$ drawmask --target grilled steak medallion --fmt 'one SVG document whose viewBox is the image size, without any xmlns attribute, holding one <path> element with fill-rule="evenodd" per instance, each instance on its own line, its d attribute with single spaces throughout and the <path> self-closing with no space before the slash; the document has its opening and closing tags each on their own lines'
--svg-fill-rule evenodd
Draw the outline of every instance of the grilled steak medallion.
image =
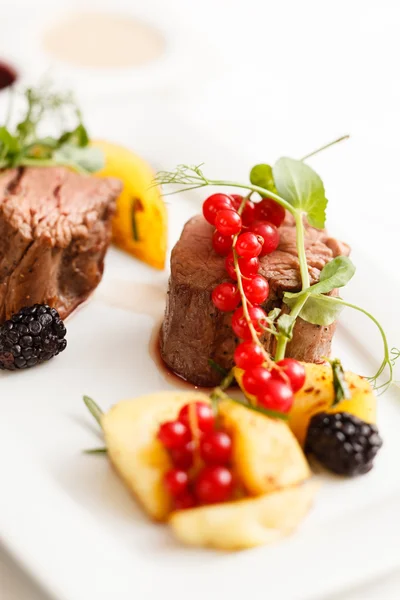
<svg viewBox="0 0 400 600">
<path fill-rule="evenodd" d="M 122 185 L 118 180 L 79 175 L 63 167 L 12 169 L 0 173 L 0 323 L 23 307 L 37 303 L 46 303 L 56 308 L 63 319 L 89 296 L 101 280 L 105 253 L 111 239 L 111 221 L 115 208 L 115 199 L 119 195 Z"/>
<path fill-rule="evenodd" d="M 224 260 L 214 252 L 211 241 L 213 228 L 202 216 L 196 216 L 185 225 L 180 239 L 173 250 L 171 258 L 171 272 L 166 310 L 161 332 L 160 345 L 161 355 L 166 364 L 176 373 L 195 385 L 211 387 L 220 383 L 221 376 L 209 363 L 209 358 L 228 371 L 233 365 L 233 352 L 238 341 L 231 328 L 231 313 L 220 312 L 211 302 L 211 292 L 216 285 L 229 279 L 224 266 Z M 295 292 L 301 290 L 301 284 L 296 246 L 296 233 L 293 218 L 288 214 L 280 230 L 280 245 L 276 251 L 260 259 L 260 273 L 269 281 L 270 295 L 263 307 L 267 312 L 273 308 L 282 306 L 282 298 L 285 291 Z M 310 362 L 317 362 L 330 353 L 330 348 L 335 326 L 323 327 L 310 324 L 299 318 L 296 323 L 293 338 L 287 348 L 287 356 Z M 350 249 L 347 245 L 329 237 L 326 232 L 306 225 L 306 247 L 311 283 L 317 282 L 323 266 L 337 255 L 348 255 Z M 269 352 L 274 350 L 275 339 L 267 333 L 262 340 Z"/>
</svg>

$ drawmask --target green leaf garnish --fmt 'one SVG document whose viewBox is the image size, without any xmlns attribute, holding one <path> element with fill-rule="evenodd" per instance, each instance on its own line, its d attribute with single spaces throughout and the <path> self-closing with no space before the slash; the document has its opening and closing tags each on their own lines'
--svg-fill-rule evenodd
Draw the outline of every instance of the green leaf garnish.
<svg viewBox="0 0 400 600">
<path fill-rule="evenodd" d="M 312 324 L 322 326 L 329 326 L 338 318 L 344 307 L 340 304 L 332 303 L 329 296 L 321 295 L 309 295 L 306 299 L 306 301 L 299 314 L 302 319 Z M 296 298 L 291 298 L 284 296 L 284 302 L 292 309 L 296 302 Z"/>
<path fill-rule="evenodd" d="M 65 143 L 60 146 L 53 153 L 52 157 L 54 164 L 68 166 L 82 173 L 93 173 L 100 170 L 104 167 L 104 157 L 103 153 L 99 148 L 93 147 L 87 147 L 75 146 L 70 143 Z"/>
<path fill-rule="evenodd" d="M 99 448 L 87 449 L 83 451 L 86 454 L 92 455 L 101 454 L 107 454 L 108 450 L 106 447 L 103 447 Z"/>
<path fill-rule="evenodd" d="M 84 394 L 83 399 L 83 400 L 86 406 L 91 414 L 100 426 L 102 429 L 102 421 L 101 423 L 103 412 L 101 409 L 93 399 L 85 395 Z"/>
<path fill-rule="evenodd" d="M 272 169 L 271 165 L 265 164 L 258 164 L 251 169 L 250 175 L 250 179 L 251 183 L 255 185 L 275 193 L 277 193 L 274 180 Z"/>
<path fill-rule="evenodd" d="M 278 194 L 296 209 L 305 213 L 311 225 L 318 228 L 323 228 L 325 225 L 325 213 L 328 200 L 326 199 L 324 187 L 321 179 L 314 170 L 302 161 L 284 157 L 276 162 L 273 168 L 273 176 Z"/>
<path fill-rule="evenodd" d="M 26 108 L 22 118 L 16 125 L 13 131 L 9 125 L 10 117 L 12 113 L 12 103 L 10 107 L 7 123 L 0 128 L 0 169 L 15 167 L 34 166 L 40 167 L 57 166 L 66 166 L 84 174 L 96 172 L 104 166 L 104 158 L 101 149 L 89 147 L 89 136 L 82 122 L 81 114 L 71 94 L 62 94 L 53 92 L 48 85 L 43 85 L 36 88 L 27 88 L 24 94 Z M 39 135 L 39 129 L 52 118 L 56 120 L 59 126 L 74 119 L 78 122 L 73 129 L 67 129 L 56 136 L 43 137 Z"/>
<path fill-rule="evenodd" d="M 351 398 L 351 394 L 347 383 L 345 378 L 345 374 L 340 359 L 334 359 L 329 361 L 332 368 L 333 376 L 334 396 L 334 400 L 332 406 L 336 405 L 343 400 Z"/>
</svg>

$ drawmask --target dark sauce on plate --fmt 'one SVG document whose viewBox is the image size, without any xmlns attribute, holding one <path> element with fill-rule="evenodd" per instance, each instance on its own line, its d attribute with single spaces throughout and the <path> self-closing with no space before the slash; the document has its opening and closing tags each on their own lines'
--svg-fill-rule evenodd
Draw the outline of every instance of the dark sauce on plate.
<svg viewBox="0 0 400 600">
<path fill-rule="evenodd" d="M 17 79 L 17 73 L 13 67 L 4 62 L 0 60 L 0 91 L 14 84 Z"/>
</svg>

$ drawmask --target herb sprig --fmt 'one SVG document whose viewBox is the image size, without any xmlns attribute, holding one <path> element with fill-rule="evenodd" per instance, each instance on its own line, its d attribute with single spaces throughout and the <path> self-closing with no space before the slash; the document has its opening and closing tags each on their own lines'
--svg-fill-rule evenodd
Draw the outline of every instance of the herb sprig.
<svg viewBox="0 0 400 600">
<path fill-rule="evenodd" d="M 15 95 L 10 96 L 10 103 L 5 123 L 0 128 L 0 169 L 28 166 L 42 167 L 55 166 L 67 166 L 80 173 L 87 174 L 100 170 L 104 165 L 104 157 L 100 149 L 89 146 L 89 139 L 87 131 L 82 121 L 81 113 L 70 93 L 60 93 L 52 91 L 47 83 L 35 88 L 27 88 L 22 95 L 25 106 L 22 116 L 13 129 L 11 125 L 15 102 Z M 60 132 L 57 136 L 43 136 L 40 132 L 43 126 L 50 119 L 57 121 Z M 73 121 L 72 129 L 66 125 Z"/>
</svg>

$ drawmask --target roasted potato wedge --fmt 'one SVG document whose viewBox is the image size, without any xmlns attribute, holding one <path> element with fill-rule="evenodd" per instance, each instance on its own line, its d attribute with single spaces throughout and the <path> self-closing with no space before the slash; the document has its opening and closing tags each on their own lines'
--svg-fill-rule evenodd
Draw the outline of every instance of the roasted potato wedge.
<svg viewBox="0 0 400 600">
<path fill-rule="evenodd" d="M 128 149 L 112 143 L 98 140 L 90 143 L 102 150 L 105 156 L 105 167 L 96 175 L 102 177 L 116 177 L 123 182 L 123 190 L 117 201 L 117 207 L 116 214 L 113 220 L 113 240 L 119 247 L 141 260 L 158 269 L 164 269 L 167 246 L 167 211 L 159 190 L 156 186 L 152 186 L 154 174 L 151 168 L 145 160 Z"/>
<path fill-rule="evenodd" d="M 268 493 L 284 487 L 302 482 L 310 476 L 310 470 L 306 459 L 296 439 L 287 424 L 283 420 L 270 418 L 250 410 L 232 401 L 225 401 L 220 404 L 220 414 L 223 427 L 231 434 L 233 441 L 233 469 L 249 495 L 259 495 Z"/>
<path fill-rule="evenodd" d="M 205 506 L 172 513 L 169 522 L 176 537 L 185 544 L 196 546 L 203 546 L 226 550 L 238 550 L 275 542 L 294 530 L 309 510 L 319 485 L 314 482 L 308 482 L 304 484 L 290 487 L 268 494 L 227 503 Z"/>
<path fill-rule="evenodd" d="M 329 366 L 306 363 L 306 382 L 302 389 L 295 394 L 295 400 L 289 416 L 289 425 L 300 443 L 304 444 L 305 439 L 310 419 L 315 414 L 322 411 L 333 412 L 339 412 L 346 411 L 369 423 L 376 423 L 376 397 L 368 381 L 352 372 L 346 372 L 345 377 L 351 393 L 351 399 L 343 401 L 332 407 L 334 396 L 332 368 Z"/>
<path fill-rule="evenodd" d="M 162 422 L 176 418 L 181 407 L 186 403 L 198 400 L 209 402 L 209 397 L 198 392 L 173 392 L 169 391 L 143 396 L 133 400 L 121 401 L 107 413 L 103 415 L 102 424 L 109 457 L 113 465 L 128 487 L 134 494 L 150 517 L 156 520 L 165 520 L 171 511 L 171 499 L 163 484 L 163 478 L 166 471 L 172 467 L 168 454 L 162 445 L 156 438 L 158 427 Z"/>
</svg>

